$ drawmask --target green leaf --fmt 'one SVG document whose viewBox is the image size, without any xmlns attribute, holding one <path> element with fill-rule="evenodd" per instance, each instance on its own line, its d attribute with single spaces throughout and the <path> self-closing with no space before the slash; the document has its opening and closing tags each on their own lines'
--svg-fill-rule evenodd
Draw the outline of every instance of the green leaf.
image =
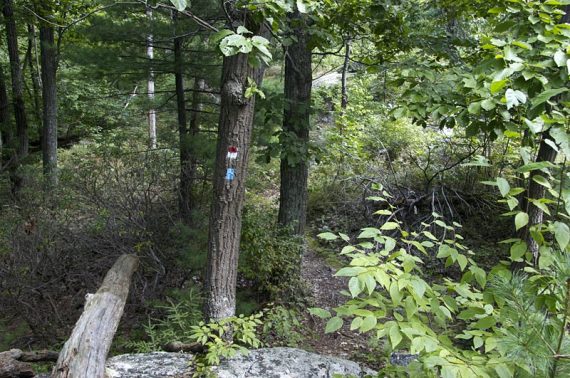
<svg viewBox="0 0 570 378">
<path fill-rule="evenodd" d="M 531 109 L 535 109 L 534 108 L 550 99 L 552 97 L 557 95 L 568 91 L 570 89 L 566 88 L 554 88 L 556 89 L 551 89 L 544 91 L 538 95 L 534 98 L 531 104 Z"/>
<path fill-rule="evenodd" d="M 301 0 L 297 0 L 296 2 L 297 8 L 300 13 L 306 13 L 307 11 L 305 3 Z"/>
<path fill-rule="evenodd" d="M 364 267 L 360 267 L 356 266 L 358 267 L 346 267 L 342 268 L 334 274 L 336 275 L 334 276 L 341 277 L 352 277 L 356 276 L 361 273 L 362 273 L 368 270 Z"/>
<path fill-rule="evenodd" d="M 507 109 L 510 109 L 519 105 L 522 104 L 526 103 L 527 98 L 525 94 L 523 92 L 509 88 L 509 89 L 506 90 L 505 95 L 507 107 Z"/>
<path fill-rule="evenodd" d="M 481 102 L 472 102 L 468 107 L 468 112 L 471 114 L 479 114 L 481 109 Z"/>
<path fill-rule="evenodd" d="M 532 180 L 544 187 L 551 189 L 552 187 L 550 183 L 545 177 L 540 175 L 535 174 L 532 176 Z"/>
<path fill-rule="evenodd" d="M 564 223 L 560 222 L 555 222 L 554 224 L 554 228 L 555 238 L 560 247 L 562 251 L 566 251 L 565 250 L 569 243 L 570 239 L 570 230 L 568 225 Z"/>
<path fill-rule="evenodd" d="M 487 98 L 489 99 L 484 100 L 481 102 L 481 106 L 484 110 L 489 111 L 495 108 L 497 106 L 492 98 Z"/>
<path fill-rule="evenodd" d="M 348 287 L 351 294 L 353 298 L 357 297 L 362 291 L 363 290 L 362 286 L 358 277 L 352 277 L 349 281 Z"/>
<path fill-rule="evenodd" d="M 461 271 L 463 271 L 467 265 L 468 262 L 467 257 L 461 254 L 460 253 L 457 257 L 457 263 L 459 264 Z"/>
<path fill-rule="evenodd" d="M 500 192 L 503 197 L 507 196 L 508 195 L 510 190 L 510 186 L 507 180 L 501 177 L 498 177 L 496 181 Z"/>
<path fill-rule="evenodd" d="M 490 90 L 492 94 L 494 94 L 502 90 L 506 85 L 508 80 L 506 79 L 502 79 L 504 80 L 493 81 L 490 86 Z"/>
<path fill-rule="evenodd" d="M 473 328 L 480 329 L 486 329 L 491 327 L 495 325 L 497 323 L 496 322 L 495 318 L 491 316 L 488 316 L 478 320 L 474 325 L 473 323 Z"/>
<path fill-rule="evenodd" d="M 398 223 L 394 222 L 386 222 L 379 228 L 382 230 L 392 230 L 396 229 L 400 227 Z"/>
<path fill-rule="evenodd" d="M 390 340 L 392 348 L 393 349 L 395 349 L 400 342 L 401 342 L 403 338 L 401 334 L 397 325 L 395 325 L 390 328 L 389 335 Z"/>
<path fill-rule="evenodd" d="M 187 0 L 170 0 L 170 1 L 175 7 L 179 12 L 184 11 L 187 6 L 188 5 Z"/>
<path fill-rule="evenodd" d="M 394 304 L 399 305 L 401 301 L 402 297 L 402 295 L 399 290 L 398 283 L 394 281 L 394 282 L 391 283 L 389 291 L 391 299 Z"/>
<path fill-rule="evenodd" d="M 363 318 L 361 317 L 355 317 L 351 323 L 350 330 L 353 331 L 359 328 L 360 328 L 361 325 L 363 321 Z"/>
<path fill-rule="evenodd" d="M 338 239 L 338 236 L 330 232 L 325 232 L 317 235 L 317 237 L 323 239 L 323 240 L 327 240 L 329 241 Z"/>
<path fill-rule="evenodd" d="M 325 329 L 325 333 L 331 333 L 336 331 L 340 329 L 343 325 L 343 320 L 339 317 L 332 317 L 327 323 Z"/>
<path fill-rule="evenodd" d="M 568 57 L 563 51 L 559 50 L 557 50 L 553 58 L 555 62 L 558 67 L 562 67 L 565 66 L 568 59 Z"/>
<path fill-rule="evenodd" d="M 528 224 L 529 220 L 528 214 L 524 212 L 519 212 L 515 217 L 515 226 L 517 231 Z"/>
<path fill-rule="evenodd" d="M 349 245 L 344 247 L 343 248 L 340 253 L 342 255 L 344 255 L 351 252 L 355 251 L 357 249 L 353 246 Z"/>
<path fill-rule="evenodd" d="M 536 134 L 541 132 L 544 126 L 544 121 L 539 116 L 532 121 L 527 119 L 528 118 L 523 118 L 523 119 L 525 123 L 533 134 Z"/>
<path fill-rule="evenodd" d="M 356 237 L 359 238 L 373 238 L 380 234 L 380 231 L 376 228 L 363 228 L 361 233 Z"/>
<path fill-rule="evenodd" d="M 514 375 L 514 371 L 505 364 L 503 363 L 501 364 L 497 364 L 494 369 L 497 374 L 499 378 L 512 378 Z"/>
<path fill-rule="evenodd" d="M 360 330 L 362 333 L 367 332 L 376 327 L 377 323 L 377 317 L 373 315 L 372 315 L 365 317 L 361 325 Z"/>
<path fill-rule="evenodd" d="M 213 35 L 209 37 L 210 42 L 216 44 L 224 38 L 228 36 L 229 35 L 236 34 L 231 30 L 227 29 L 223 29 L 219 31 L 213 34 Z"/>
<path fill-rule="evenodd" d="M 525 254 L 527 250 L 527 245 L 525 242 L 519 241 L 511 246 L 510 251 L 510 256 L 511 260 L 516 261 L 517 261 L 522 258 Z"/>
<path fill-rule="evenodd" d="M 309 313 L 322 319 L 327 319 L 331 317 L 331 313 L 329 311 L 319 308 L 308 308 Z"/>
</svg>

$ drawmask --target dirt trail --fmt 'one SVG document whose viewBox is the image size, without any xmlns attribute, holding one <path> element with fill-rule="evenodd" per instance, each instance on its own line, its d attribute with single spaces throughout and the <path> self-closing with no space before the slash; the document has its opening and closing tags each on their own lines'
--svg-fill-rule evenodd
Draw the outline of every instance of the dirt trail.
<svg viewBox="0 0 570 378">
<path fill-rule="evenodd" d="M 335 270 L 328 265 L 324 258 L 323 258 L 310 249 L 303 255 L 301 276 L 307 285 L 312 296 L 312 306 L 323 308 L 334 314 L 332 309 L 344 303 L 347 298 L 341 294 L 341 290 L 346 290 L 348 280 L 334 276 Z M 326 321 L 315 317 L 308 320 L 306 325 L 311 331 L 312 337 L 305 341 L 315 353 L 352 359 L 369 351 L 367 338 L 354 331 L 350 331 L 348 322 L 337 332 L 329 334 L 324 333 Z"/>
</svg>

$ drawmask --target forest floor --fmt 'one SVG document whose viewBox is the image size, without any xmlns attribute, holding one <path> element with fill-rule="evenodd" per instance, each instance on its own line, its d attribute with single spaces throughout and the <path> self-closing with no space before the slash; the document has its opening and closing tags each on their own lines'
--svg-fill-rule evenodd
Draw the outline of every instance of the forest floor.
<svg viewBox="0 0 570 378">
<path fill-rule="evenodd" d="M 304 322 L 309 336 L 305 341 L 305 347 L 316 353 L 348 359 L 363 363 L 372 368 L 378 368 L 378 360 L 374 361 L 370 359 L 371 353 L 371 348 L 368 335 L 362 335 L 354 331 L 350 331 L 350 322 L 346 322 L 339 331 L 328 334 L 324 332 L 327 321 L 314 316 L 309 316 Z M 347 288 L 348 278 L 334 276 L 336 270 L 332 268 L 326 258 L 309 248 L 303 255 L 301 275 L 311 295 L 310 302 L 315 307 L 325 309 L 334 314 L 332 309 L 341 305 L 349 298 L 340 293 Z"/>
</svg>

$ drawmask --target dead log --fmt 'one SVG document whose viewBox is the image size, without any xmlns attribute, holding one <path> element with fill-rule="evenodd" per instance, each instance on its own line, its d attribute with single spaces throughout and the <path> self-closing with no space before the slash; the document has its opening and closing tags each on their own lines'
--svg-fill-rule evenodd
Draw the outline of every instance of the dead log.
<svg viewBox="0 0 570 378">
<path fill-rule="evenodd" d="M 94 294 L 87 294 L 85 308 L 70 337 L 63 346 L 56 364 L 52 372 L 52 378 L 103 378 L 105 371 L 105 362 L 115 333 L 122 315 L 128 294 L 131 278 L 138 265 L 138 257 L 126 254 L 119 257 L 113 266 L 108 272 L 99 290 Z"/>
<path fill-rule="evenodd" d="M 22 352 L 21 356 L 17 359 L 20 361 L 27 362 L 39 362 L 54 361 L 54 362 L 58 360 L 59 353 L 55 351 L 45 350 L 41 350 L 39 351 Z"/>
<path fill-rule="evenodd" d="M 163 345 L 162 349 L 167 352 L 182 352 L 201 353 L 205 352 L 205 347 L 201 344 L 196 342 L 192 343 L 183 343 L 178 341 L 174 341 Z"/>
<path fill-rule="evenodd" d="M 23 362 L 17 360 L 22 356 L 22 351 L 18 349 L 14 349 L 4 352 L 0 352 L 0 378 L 17 378 L 32 377 L 35 375 L 33 370 L 30 364 Z"/>
</svg>

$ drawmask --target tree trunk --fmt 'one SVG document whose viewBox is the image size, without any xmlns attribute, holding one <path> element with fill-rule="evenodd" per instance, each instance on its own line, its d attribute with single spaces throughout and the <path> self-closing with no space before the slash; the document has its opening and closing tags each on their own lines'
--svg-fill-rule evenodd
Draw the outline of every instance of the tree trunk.
<svg viewBox="0 0 570 378">
<path fill-rule="evenodd" d="M 296 42 L 289 46 L 285 55 L 284 112 L 283 124 L 282 151 L 280 170 L 281 181 L 280 190 L 280 202 L 278 220 L 280 224 L 292 228 L 295 234 L 303 235 L 306 220 L 308 166 L 308 148 L 310 124 L 310 110 L 312 79 L 311 58 L 311 51 L 308 45 L 309 36 L 305 28 L 299 27 L 295 31 Z M 299 19 L 298 13 L 294 18 Z"/>
<path fill-rule="evenodd" d="M 32 84 L 32 92 L 31 96 L 34 102 L 34 114 L 38 122 L 38 124 L 42 122 L 42 111 L 40 95 L 42 85 L 40 77 L 38 73 L 38 68 L 39 64 L 36 65 L 33 58 L 38 56 L 37 49 L 36 33 L 35 28 L 33 24 L 28 24 L 28 42 L 27 63 L 30 70 L 30 77 Z"/>
<path fill-rule="evenodd" d="M 538 265 L 539 253 L 539 246 L 530 233 L 530 228 L 543 223 L 544 212 L 529 201 L 525 199 L 523 205 L 528 215 L 529 219 L 528 224 L 519 231 L 520 238 L 526 242 L 528 250 L 532 253 L 535 265 Z M 546 161 L 551 162 L 555 161 L 557 153 L 546 141 L 550 137 L 545 132 L 542 137 L 535 162 L 542 162 Z M 541 172 L 536 170 L 531 172 L 528 184 L 527 195 L 526 197 L 530 199 L 537 199 L 544 198 L 546 194 L 546 188 L 534 181 L 533 177 Z M 521 267 L 520 264 L 516 264 L 515 269 Z"/>
<path fill-rule="evenodd" d="M 54 41 L 54 28 L 50 25 L 45 23 L 40 26 L 41 58 L 42 92 L 43 108 L 42 147 L 42 153 L 43 169 L 46 181 L 46 185 L 49 189 L 57 186 L 58 177 L 57 172 L 57 107 L 56 62 L 57 56 Z"/>
<path fill-rule="evenodd" d="M 52 372 L 52 378 L 75 378 L 82 377 L 103 378 L 105 373 L 105 362 L 115 333 L 124 310 L 124 306 L 128 295 L 131 278 L 138 265 L 138 257 L 131 255 L 121 255 L 106 275 L 100 288 L 94 295 L 88 294 L 86 299 L 85 308 L 70 337 L 66 342 L 61 351 L 57 362 Z"/>
<path fill-rule="evenodd" d="M 31 365 L 27 363 L 23 362 L 19 360 L 23 353 L 20 349 L 13 349 L 9 351 L 0 352 L 0 378 L 28 377 L 34 377 L 35 375 Z"/>
<path fill-rule="evenodd" d="M 194 194 L 194 189 L 197 173 L 197 157 L 195 151 L 196 141 L 195 139 L 200 130 L 199 121 L 199 115 L 202 108 L 201 93 L 206 87 L 205 79 L 200 78 L 195 78 L 192 99 L 192 107 L 190 117 L 190 127 L 184 135 L 184 142 L 181 146 L 181 172 L 180 183 L 181 199 L 180 208 L 183 219 L 187 224 L 190 224 L 192 211 L 194 210 L 197 200 Z"/>
<path fill-rule="evenodd" d="M 540 175 L 540 171 L 531 171 L 527 191 L 527 196 L 522 202 L 522 208 L 526 210 L 529 219 L 527 225 L 519 230 L 519 237 L 526 242 L 528 250 L 532 253 L 535 266 L 538 266 L 539 254 L 539 246 L 530 233 L 530 228 L 543 222 L 544 215 L 543 211 L 530 202 L 526 198 L 533 199 L 537 199 L 544 198 L 546 194 L 546 188 L 538 183 L 532 178 L 536 175 Z M 547 132 L 543 132 L 535 162 L 542 162 L 546 161 L 551 162 L 555 161 L 557 153 L 550 145 L 545 142 L 549 139 L 552 140 Z M 559 23 L 566 23 L 570 22 L 570 5 L 565 6 L 565 15 L 560 19 Z M 524 264 L 514 264 L 514 269 L 524 268 Z"/>
<path fill-rule="evenodd" d="M 342 111 L 347 108 L 348 102 L 347 81 L 348 71 L 350 62 L 351 44 L 351 40 L 348 36 L 345 43 L 345 53 L 342 71 L 341 82 L 341 107 Z"/>
<path fill-rule="evenodd" d="M 221 86 L 221 103 L 215 166 L 213 182 L 213 199 L 211 207 L 208 249 L 208 259 L 205 283 L 205 295 L 204 314 L 207 319 L 217 321 L 235 315 L 237 268 L 246 178 L 255 102 L 255 97 L 245 98 L 244 94 L 248 84 L 246 79 L 253 78 L 260 85 L 264 68 L 253 68 L 248 63 L 248 55 L 240 54 L 224 58 L 223 62 Z M 247 15 L 239 14 L 234 19 L 248 19 Z M 257 30 L 256 26 L 249 24 L 245 26 L 250 30 Z M 233 1 L 227 4 L 231 8 Z M 230 13 L 235 13 L 233 9 L 229 9 Z"/>
<path fill-rule="evenodd" d="M 28 127 L 25 106 L 24 102 L 23 79 L 19 56 L 16 26 L 13 11 L 13 0 L 3 0 L 3 12 L 5 20 L 8 51 L 11 69 L 12 89 L 12 94 L 14 106 L 14 113 L 16 124 L 16 132 L 18 140 L 18 145 L 16 151 L 16 158 L 19 161 L 26 157 L 28 153 L 29 144 L 28 135 Z"/>
<path fill-rule="evenodd" d="M 152 66 L 154 57 L 153 33 L 149 33 L 147 36 L 146 52 L 149 63 L 149 74 L 147 84 L 148 97 L 151 103 L 151 107 L 148 112 L 149 136 L 149 145 L 151 149 L 155 149 L 157 146 L 157 130 L 156 111 L 153 107 L 153 103 L 155 95 L 155 77 L 154 70 Z M 153 17 L 153 10 L 148 6 L 145 11 L 150 23 L 152 23 Z"/>
<path fill-rule="evenodd" d="M 8 98 L 5 78 L 4 74 L 3 67 L 0 66 L 0 172 L 2 169 L 4 160 L 8 158 L 4 156 L 4 148 L 10 144 L 10 139 L 9 110 L 9 103 Z"/>
</svg>

